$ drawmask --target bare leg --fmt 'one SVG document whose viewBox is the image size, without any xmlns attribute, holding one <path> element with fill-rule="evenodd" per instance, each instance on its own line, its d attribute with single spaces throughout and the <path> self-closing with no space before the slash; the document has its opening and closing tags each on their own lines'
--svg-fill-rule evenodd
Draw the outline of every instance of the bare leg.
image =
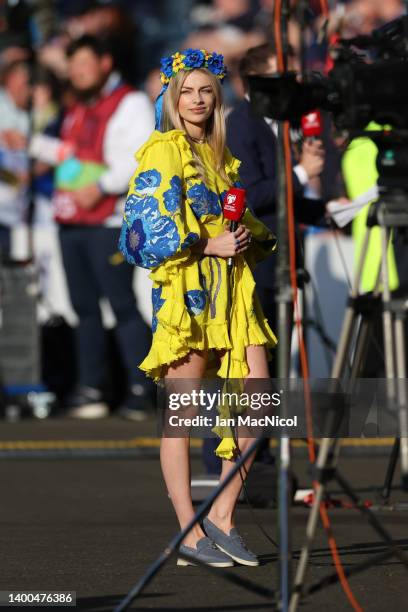
<svg viewBox="0 0 408 612">
<path fill-rule="evenodd" d="M 228 534 L 234 525 L 234 512 L 236 505 L 242 486 L 242 479 L 238 472 L 229 484 L 214 502 L 208 515 L 211 522 Z M 248 364 L 250 371 L 247 378 L 269 378 L 269 373 L 266 355 L 266 349 L 262 346 L 249 346 L 246 351 Z M 223 481 L 234 466 L 233 462 L 227 460 L 223 460 L 222 465 L 222 471 L 220 480 Z M 239 438 L 238 441 L 241 453 L 244 453 L 253 442 L 253 438 Z M 248 459 L 245 464 L 245 469 L 240 469 L 243 479 L 253 463 L 255 452 Z"/>
<path fill-rule="evenodd" d="M 161 443 L 160 456 L 162 471 L 170 497 L 182 530 L 185 528 L 195 514 L 191 497 L 191 475 L 189 449 L 189 437 L 180 438 L 162 438 Z M 207 355 L 193 350 L 188 356 L 176 364 L 169 367 L 165 378 L 201 379 L 205 371 L 207 359 Z M 196 547 L 196 542 L 205 535 L 200 526 L 196 525 L 185 538 L 184 543 L 190 547 Z"/>
</svg>

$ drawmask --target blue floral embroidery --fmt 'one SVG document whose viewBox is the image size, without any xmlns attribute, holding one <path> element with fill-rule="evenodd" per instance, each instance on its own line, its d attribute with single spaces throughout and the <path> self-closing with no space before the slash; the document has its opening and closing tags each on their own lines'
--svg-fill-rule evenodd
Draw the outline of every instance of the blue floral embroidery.
<svg viewBox="0 0 408 612">
<path fill-rule="evenodd" d="M 127 199 L 125 205 L 125 214 L 129 215 L 138 216 L 148 216 L 152 219 L 157 219 L 160 215 L 158 203 L 157 199 L 151 196 L 139 197 L 135 194 L 131 194 Z"/>
<path fill-rule="evenodd" d="M 199 315 L 204 310 L 206 302 L 206 292 L 202 290 L 191 290 L 184 293 L 185 303 L 189 313 L 195 315 Z"/>
<path fill-rule="evenodd" d="M 154 268 L 176 252 L 180 244 L 180 237 L 175 223 L 171 218 L 160 215 L 157 198 L 149 197 L 142 198 L 132 195 L 127 200 L 124 220 L 119 241 L 119 248 L 129 262 L 147 268 Z"/>
<path fill-rule="evenodd" d="M 199 240 L 199 236 L 198 234 L 193 232 L 189 232 L 181 246 L 181 249 L 184 249 L 190 246 Z"/>
<path fill-rule="evenodd" d="M 199 218 L 205 215 L 220 215 L 222 210 L 219 199 L 217 194 L 209 190 L 204 183 L 198 183 L 189 188 L 187 192 L 187 196 L 191 201 L 190 205 L 197 218 Z"/>
<path fill-rule="evenodd" d="M 146 247 L 146 260 L 149 265 L 147 267 L 154 267 L 162 262 L 176 252 L 180 244 L 180 238 L 176 224 L 170 217 L 162 216 L 150 224 L 150 229 L 148 237 L 149 241 Z M 149 225 L 149 221 L 145 222 Z"/>
<path fill-rule="evenodd" d="M 157 329 L 158 321 L 157 317 L 154 313 L 152 317 L 152 322 L 151 329 L 152 333 L 155 333 Z"/>
<path fill-rule="evenodd" d="M 147 171 L 141 172 L 135 179 L 135 186 L 136 190 L 139 194 L 148 195 L 153 195 L 153 194 L 159 186 L 161 182 L 161 174 L 157 170 L 153 169 Z"/>
<path fill-rule="evenodd" d="M 165 208 L 170 212 L 175 212 L 179 207 L 182 194 L 182 182 L 179 176 L 173 176 L 170 180 L 171 189 L 165 191 L 163 195 Z"/>
<path fill-rule="evenodd" d="M 158 322 L 157 317 L 157 313 L 166 301 L 161 298 L 162 287 L 152 288 L 152 303 L 153 309 L 152 326 L 152 330 L 153 334 L 156 331 Z"/>
<path fill-rule="evenodd" d="M 146 235 L 144 229 L 142 220 L 140 218 L 136 218 L 124 236 L 125 250 L 133 259 L 132 263 L 137 265 L 142 263 L 142 258 L 143 248 L 146 242 Z"/>
</svg>

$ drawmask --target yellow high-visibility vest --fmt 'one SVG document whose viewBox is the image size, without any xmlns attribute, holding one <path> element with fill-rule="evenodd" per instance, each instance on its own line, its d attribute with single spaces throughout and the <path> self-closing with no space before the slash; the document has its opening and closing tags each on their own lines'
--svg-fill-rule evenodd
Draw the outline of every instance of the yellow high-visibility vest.
<svg viewBox="0 0 408 612">
<path fill-rule="evenodd" d="M 376 184 L 378 177 L 378 172 L 376 166 L 376 161 L 378 149 L 375 143 L 367 137 L 360 137 L 353 140 L 349 145 L 342 159 L 342 172 L 348 195 L 351 200 L 366 192 Z M 361 283 L 361 291 L 366 292 L 374 289 L 381 258 L 381 248 L 380 227 L 374 227 L 371 232 L 365 264 L 363 268 Z M 370 204 L 367 204 L 352 222 L 352 231 L 355 247 L 354 261 L 357 263 L 366 229 L 366 221 Z M 399 282 L 393 248 L 390 243 L 387 255 L 389 270 L 389 285 L 391 290 L 398 288 Z M 378 124 L 371 122 L 366 129 L 371 131 L 382 129 Z"/>
</svg>

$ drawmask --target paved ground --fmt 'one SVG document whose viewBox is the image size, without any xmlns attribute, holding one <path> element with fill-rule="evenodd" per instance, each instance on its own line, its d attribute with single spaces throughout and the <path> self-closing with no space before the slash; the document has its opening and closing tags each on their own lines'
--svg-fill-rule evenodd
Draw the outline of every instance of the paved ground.
<svg viewBox="0 0 408 612">
<path fill-rule="evenodd" d="M 0 467 L 2 501 L 0 505 L 0 546 L 2 560 L 0 590 L 77 590 L 78 610 L 111 611 L 163 549 L 176 530 L 176 522 L 162 483 L 155 447 L 149 456 L 96 457 L 36 458 L 1 458 Z M 201 569 L 193 567 L 178 568 L 172 559 L 131 608 L 135 610 L 241 612 L 275 610 L 273 602 L 266 600 Z M 0 435 L 3 450 L 10 441 L 48 440 L 51 448 L 59 440 L 127 441 L 154 434 L 152 423 L 139 427 L 114 418 L 93 424 L 57 421 L 2 424 Z M 407 570 L 395 557 L 351 579 L 352 588 L 363 609 L 372 612 L 383 612 L 387 608 L 396 612 L 405 612 L 408 608 Z M 382 540 L 355 510 L 334 509 L 330 514 L 344 565 L 349 568 L 385 549 Z M 259 531 L 246 507 L 242 505 L 238 512 L 238 523 L 250 546 L 260 554 L 263 564 L 258 568 L 234 567 L 233 573 L 274 589 L 277 583 L 276 551 Z M 372 487 L 380 485 L 387 458 L 379 454 L 365 457 L 347 457 L 341 460 L 342 469 L 365 498 L 373 499 Z M 300 610 L 315 612 L 351 610 L 339 586 L 331 586 L 305 600 Z M 319 529 L 308 577 L 311 582 L 333 570 L 325 534 Z M 382 511 L 379 516 L 395 538 L 408 553 L 408 512 Z M 295 554 L 303 541 L 307 509 L 294 508 L 292 532 Z M 257 510 L 258 521 L 276 538 L 276 512 L 272 510 Z M 298 456 L 294 464 L 302 485 L 309 485 L 305 460 Z M 408 501 L 408 496 L 396 489 L 392 500 Z M 200 470 L 199 460 L 195 458 L 192 466 L 196 472 Z"/>
</svg>

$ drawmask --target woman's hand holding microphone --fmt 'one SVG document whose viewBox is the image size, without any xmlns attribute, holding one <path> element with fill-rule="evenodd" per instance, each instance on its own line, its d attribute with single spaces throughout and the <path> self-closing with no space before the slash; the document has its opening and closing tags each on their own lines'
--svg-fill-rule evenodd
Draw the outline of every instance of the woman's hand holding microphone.
<svg viewBox="0 0 408 612">
<path fill-rule="evenodd" d="M 214 238 L 205 239 L 199 242 L 201 247 L 200 250 L 204 255 L 217 256 L 225 258 L 233 257 L 233 256 L 244 252 L 250 244 L 251 240 L 251 233 L 245 225 L 240 224 L 237 229 L 232 233 L 228 228 L 221 234 Z"/>
</svg>

